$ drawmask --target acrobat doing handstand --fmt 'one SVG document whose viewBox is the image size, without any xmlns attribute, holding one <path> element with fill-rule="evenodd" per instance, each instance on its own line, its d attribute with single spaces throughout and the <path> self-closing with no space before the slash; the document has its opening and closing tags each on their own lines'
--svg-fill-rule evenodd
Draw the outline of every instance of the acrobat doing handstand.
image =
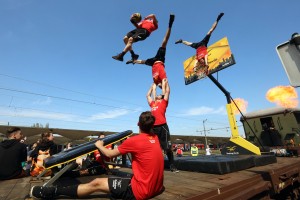
<svg viewBox="0 0 300 200">
<path fill-rule="evenodd" d="M 152 74 L 153 80 L 155 84 L 154 86 L 159 86 L 162 90 L 162 95 L 164 95 L 166 90 L 166 81 L 163 80 L 167 79 L 167 77 L 165 69 L 165 62 L 166 48 L 171 32 L 172 27 L 175 17 L 175 15 L 171 14 L 169 20 L 169 25 L 161 46 L 158 50 L 155 56 L 155 57 L 147 59 L 148 60 L 130 60 L 125 63 L 127 64 L 131 64 L 129 63 L 136 64 L 134 63 L 140 64 L 144 64 L 150 66 L 152 66 Z M 156 88 L 152 90 L 152 96 L 156 98 Z"/>
<path fill-rule="evenodd" d="M 185 45 L 189 46 L 196 49 L 196 61 L 193 69 L 196 74 L 199 70 L 203 70 L 204 69 L 206 76 L 208 73 L 208 68 L 209 70 L 208 61 L 208 56 L 207 45 L 210 39 L 210 37 L 212 33 L 215 29 L 216 28 L 219 21 L 222 17 L 224 14 L 225 13 L 220 13 L 217 18 L 217 19 L 213 24 L 211 28 L 206 35 L 200 42 L 196 42 L 194 43 L 190 42 L 180 39 L 175 42 L 175 44 L 177 44 L 181 43 Z"/>
</svg>

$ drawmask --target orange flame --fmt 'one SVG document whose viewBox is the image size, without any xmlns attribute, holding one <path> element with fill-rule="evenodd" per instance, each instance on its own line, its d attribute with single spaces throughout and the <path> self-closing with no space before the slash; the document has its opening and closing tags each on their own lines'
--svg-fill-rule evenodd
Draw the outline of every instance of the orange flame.
<svg viewBox="0 0 300 200">
<path fill-rule="evenodd" d="M 296 90 L 291 86 L 276 86 L 276 87 L 269 89 L 266 95 L 267 100 L 268 100 L 273 103 L 275 103 L 280 106 L 286 108 L 294 108 L 298 106 L 298 96 Z"/>
<path fill-rule="evenodd" d="M 248 105 L 248 102 L 243 99 L 239 98 L 234 99 L 234 102 L 231 103 L 232 107 L 232 110 L 234 114 L 239 114 L 239 109 L 242 112 L 246 112 L 246 109 Z"/>
</svg>

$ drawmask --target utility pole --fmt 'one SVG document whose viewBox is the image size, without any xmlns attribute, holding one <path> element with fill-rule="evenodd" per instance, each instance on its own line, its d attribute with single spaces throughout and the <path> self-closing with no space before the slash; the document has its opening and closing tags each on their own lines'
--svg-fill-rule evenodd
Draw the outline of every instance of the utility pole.
<svg viewBox="0 0 300 200">
<path fill-rule="evenodd" d="M 207 146 L 207 138 L 206 134 L 205 123 L 207 120 L 206 118 L 204 121 L 203 119 L 203 127 L 205 139 L 205 149 Z"/>
</svg>

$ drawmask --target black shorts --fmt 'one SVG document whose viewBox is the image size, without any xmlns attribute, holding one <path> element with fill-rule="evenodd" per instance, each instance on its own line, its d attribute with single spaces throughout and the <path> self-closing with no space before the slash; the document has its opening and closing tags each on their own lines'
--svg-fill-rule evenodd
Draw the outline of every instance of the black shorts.
<svg viewBox="0 0 300 200">
<path fill-rule="evenodd" d="M 156 56 L 152 58 L 147 59 L 145 62 L 146 65 L 153 66 L 153 65 L 156 61 L 160 61 L 165 62 L 166 48 L 160 47 L 157 52 Z"/>
<path fill-rule="evenodd" d="M 211 35 L 206 35 L 203 39 L 203 40 L 197 43 L 193 43 L 192 42 L 191 47 L 196 49 L 201 46 L 206 46 L 206 48 L 209 41 Z"/>
<path fill-rule="evenodd" d="M 111 198 L 114 199 L 115 199 L 134 200 L 136 200 L 135 199 L 131 186 L 131 177 L 109 177 L 108 180 L 109 189 L 111 194 Z"/>
<path fill-rule="evenodd" d="M 132 37 L 134 42 L 145 40 L 150 34 L 146 29 L 142 28 L 138 28 L 136 29 L 135 29 L 127 33 L 127 37 L 129 38 Z"/>
<path fill-rule="evenodd" d="M 160 143 L 162 149 L 165 150 L 169 150 L 171 147 L 171 143 L 169 129 L 167 124 L 163 124 L 163 125 L 154 126 L 153 128 L 153 132 L 158 136 Z"/>
</svg>

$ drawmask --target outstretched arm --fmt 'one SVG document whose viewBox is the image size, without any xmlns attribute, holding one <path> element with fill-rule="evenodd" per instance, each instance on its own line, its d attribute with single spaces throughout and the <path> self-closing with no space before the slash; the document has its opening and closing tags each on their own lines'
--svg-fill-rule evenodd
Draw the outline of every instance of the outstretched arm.
<svg viewBox="0 0 300 200">
<path fill-rule="evenodd" d="M 150 105 L 150 104 L 153 100 L 151 96 L 153 89 L 154 86 L 152 86 L 156 84 L 153 83 L 150 87 L 147 93 L 146 97 L 149 105 Z"/>
<path fill-rule="evenodd" d="M 157 27 L 158 26 L 158 22 L 155 15 L 153 14 L 151 14 L 147 16 L 146 15 L 145 19 L 152 19 L 153 20 L 153 24 Z"/>
<path fill-rule="evenodd" d="M 169 100 L 170 91 L 170 87 L 167 79 L 162 80 L 164 81 L 165 87 L 164 99 L 167 101 Z"/>
</svg>

